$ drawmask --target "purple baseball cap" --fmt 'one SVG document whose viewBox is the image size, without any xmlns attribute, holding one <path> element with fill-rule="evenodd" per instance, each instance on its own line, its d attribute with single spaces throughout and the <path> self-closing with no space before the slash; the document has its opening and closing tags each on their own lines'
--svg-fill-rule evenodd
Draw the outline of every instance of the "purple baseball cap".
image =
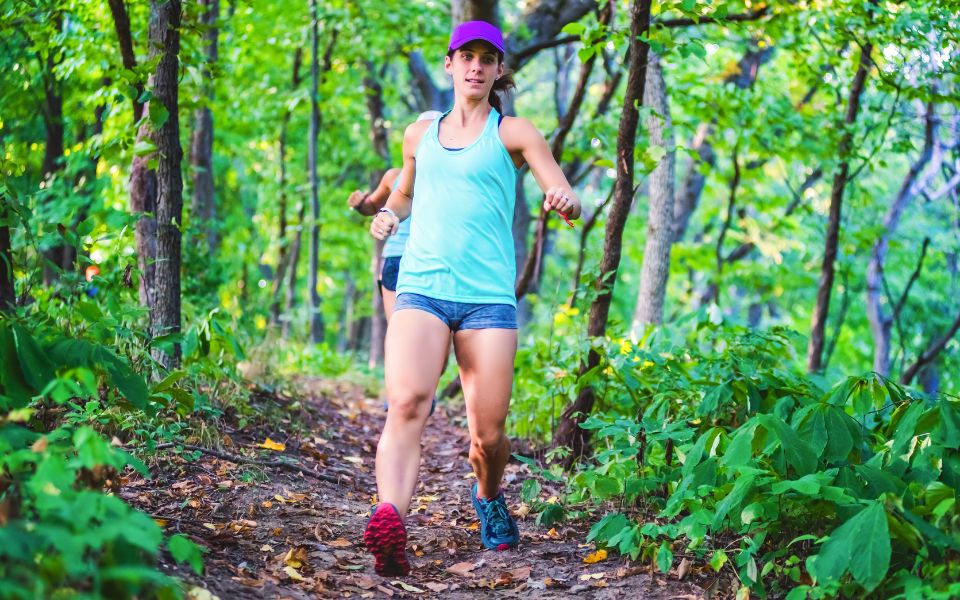
<svg viewBox="0 0 960 600">
<path fill-rule="evenodd" d="M 456 27 L 451 34 L 448 51 L 454 51 L 466 44 L 472 41 L 479 40 L 486 41 L 492 45 L 501 53 L 505 53 L 502 32 L 495 26 L 489 23 L 482 21 L 467 21 Z"/>
</svg>

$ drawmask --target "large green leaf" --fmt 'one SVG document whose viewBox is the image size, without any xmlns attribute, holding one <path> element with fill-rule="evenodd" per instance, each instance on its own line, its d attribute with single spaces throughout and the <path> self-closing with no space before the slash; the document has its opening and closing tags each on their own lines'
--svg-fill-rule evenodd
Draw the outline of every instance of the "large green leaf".
<svg viewBox="0 0 960 600">
<path fill-rule="evenodd" d="M 820 583 L 839 581 L 843 574 L 849 571 L 856 581 L 868 591 L 872 591 L 884 578 L 889 568 L 891 553 L 890 537 L 886 514 L 882 504 L 877 502 L 862 510 L 848 521 L 833 531 L 817 556 L 814 564 L 816 577 Z"/>
<path fill-rule="evenodd" d="M 811 445 L 801 439 L 797 433 L 785 422 L 777 416 L 769 414 L 758 415 L 761 424 L 779 438 L 780 445 L 787 461 L 801 475 L 813 472 L 817 466 L 817 456 Z"/>
<path fill-rule="evenodd" d="M 18 361 L 20 365 L 24 380 L 35 390 L 42 390 L 55 376 L 54 369 L 43 350 L 24 327 L 18 324 L 13 324 L 12 331 Z"/>
<path fill-rule="evenodd" d="M 145 380 L 125 362 L 108 349 L 102 346 L 78 339 L 65 339 L 54 345 L 49 352 L 63 364 L 69 366 L 80 366 L 105 371 L 111 382 L 132 405 L 139 409 L 144 409 L 148 406 L 149 391 Z"/>
</svg>

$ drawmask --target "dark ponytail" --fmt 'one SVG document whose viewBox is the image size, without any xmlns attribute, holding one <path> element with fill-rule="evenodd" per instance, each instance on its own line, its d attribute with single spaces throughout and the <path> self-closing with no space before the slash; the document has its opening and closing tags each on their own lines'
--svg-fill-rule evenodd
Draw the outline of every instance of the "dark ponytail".
<svg viewBox="0 0 960 600">
<path fill-rule="evenodd" d="M 505 67 L 503 73 L 499 78 L 495 80 L 488 99 L 489 103 L 503 116 L 503 101 L 516 86 L 513 76 L 514 72 L 512 70 Z"/>
</svg>

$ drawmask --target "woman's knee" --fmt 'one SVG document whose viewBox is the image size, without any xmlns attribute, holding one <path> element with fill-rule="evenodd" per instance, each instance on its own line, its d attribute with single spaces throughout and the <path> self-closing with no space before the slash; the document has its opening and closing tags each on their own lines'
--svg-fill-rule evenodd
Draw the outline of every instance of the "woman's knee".
<svg viewBox="0 0 960 600">
<path fill-rule="evenodd" d="M 500 451 L 506 439 L 503 428 L 494 428 L 471 435 L 471 453 L 476 455 L 483 456 L 493 455 Z"/>
<path fill-rule="evenodd" d="M 410 420 L 416 419 L 420 418 L 425 406 L 428 406 L 432 399 L 432 393 L 427 391 L 409 390 L 405 390 L 401 389 L 392 391 L 388 393 L 388 414 Z"/>
</svg>

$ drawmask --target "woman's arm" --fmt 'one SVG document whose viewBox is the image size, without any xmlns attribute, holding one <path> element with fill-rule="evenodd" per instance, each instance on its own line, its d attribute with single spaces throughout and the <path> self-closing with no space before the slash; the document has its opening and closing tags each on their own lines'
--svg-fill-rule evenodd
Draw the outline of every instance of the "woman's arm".
<svg viewBox="0 0 960 600">
<path fill-rule="evenodd" d="M 369 193 L 364 193 L 358 190 L 352 193 L 348 199 L 348 204 L 362 215 L 369 216 L 375 215 L 378 210 L 384 206 L 390 194 L 393 183 L 397 176 L 402 172 L 400 168 L 394 167 L 386 171 L 382 177 L 376 189 Z"/>
<path fill-rule="evenodd" d="M 430 125 L 430 121 L 419 121 L 407 127 L 404 135 L 403 148 L 403 165 L 400 177 L 400 183 L 390 194 L 381 212 L 377 213 L 371 225 L 370 230 L 372 236 L 377 239 L 382 240 L 395 233 L 401 221 L 409 217 L 411 212 L 415 177 L 415 154 L 424 133 Z"/>
<path fill-rule="evenodd" d="M 551 152 L 544 137 L 528 120 L 514 117 L 506 117 L 500 127 L 501 138 L 508 151 L 513 155 L 519 154 L 526 161 L 538 184 L 545 194 L 544 210 L 554 210 L 572 219 L 580 218 L 581 204 Z"/>
</svg>

